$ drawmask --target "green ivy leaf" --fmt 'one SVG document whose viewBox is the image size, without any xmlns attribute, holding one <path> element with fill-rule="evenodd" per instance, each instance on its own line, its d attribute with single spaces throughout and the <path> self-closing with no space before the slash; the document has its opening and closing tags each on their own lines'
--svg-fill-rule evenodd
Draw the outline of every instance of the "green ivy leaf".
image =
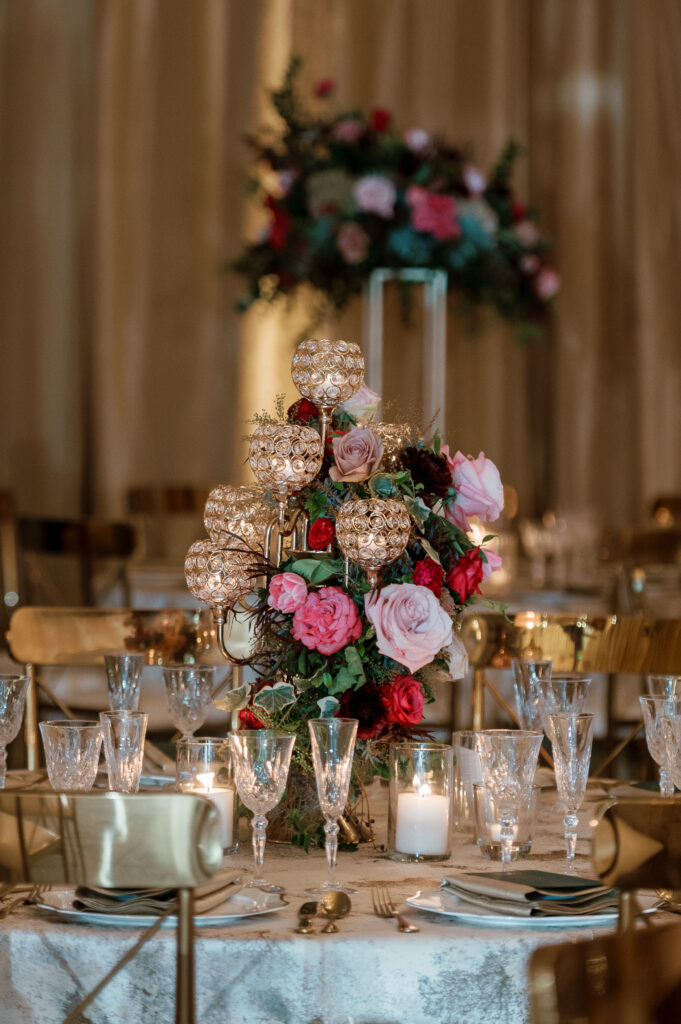
<svg viewBox="0 0 681 1024">
<path fill-rule="evenodd" d="M 345 647 L 345 658 L 348 669 L 356 679 L 357 683 L 362 684 L 366 683 L 366 676 L 361 658 L 356 648 L 352 646 Z"/>
<path fill-rule="evenodd" d="M 290 683 L 278 682 L 273 687 L 267 686 L 260 690 L 254 699 L 253 704 L 261 707 L 270 715 L 280 712 L 286 707 L 296 702 L 296 695 L 294 687 Z"/>
<path fill-rule="evenodd" d="M 340 668 L 327 686 L 328 694 L 341 694 L 350 689 L 355 687 L 357 682 L 357 678 L 345 665 Z"/>
<path fill-rule="evenodd" d="M 305 579 L 308 583 L 315 584 L 321 583 L 332 577 L 341 575 L 343 571 L 343 564 L 341 560 L 333 559 L 327 559 L 321 560 L 309 558 L 307 559 L 298 559 L 291 564 L 289 571 L 296 573 Z"/>
<path fill-rule="evenodd" d="M 218 708 L 230 712 L 241 710 L 248 705 L 251 687 L 251 684 L 247 683 L 238 688 L 230 691 L 224 696 L 213 701 L 214 705 Z"/>
<path fill-rule="evenodd" d="M 326 696 L 319 699 L 317 703 L 320 709 L 320 713 L 319 717 L 333 717 L 334 714 L 339 705 L 339 701 L 334 696 Z"/>
<path fill-rule="evenodd" d="M 421 498 L 413 498 L 405 496 L 404 501 L 410 513 L 418 525 L 419 529 L 423 529 L 427 521 L 431 511 Z"/>
</svg>

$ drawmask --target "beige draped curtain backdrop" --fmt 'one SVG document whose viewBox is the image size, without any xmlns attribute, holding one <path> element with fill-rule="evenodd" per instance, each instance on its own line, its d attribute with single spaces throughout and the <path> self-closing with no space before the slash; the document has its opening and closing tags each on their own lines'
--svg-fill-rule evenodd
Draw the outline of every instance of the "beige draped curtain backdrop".
<svg viewBox="0 0 681 1024">
<path fill-rule="evenodd" d="M 333 76 L 343 103 L 389 108 L 401 126 L 419 125 L 473 146 L 479 165 L 487 167 L 510 135 L 528 148 L 516 174 L 520 194 L 539 207 L 564 281 L 553 328 L 544 342 L 521 348 L 505 328 L 494 325 L 474 339 L 449 317 L 448 430 L 449 443 L 475 454 L 483 448 L 518 489 L 523 511 L 591 506 L 609 524 L 639 520 L 654 494 L 681 490 L 680 336 L 681 186 L 681 6 L 677 0 L 188 0 L 0 0 L 0 342 L 2 346 L 0 484 L 15 491 L 21 510 L 56 514 L 83 511 L 119 514 L 127 486 L 143 483 L 202 483 L 244 479 L 244 420 L 289 386 L 289 355 L 306 310 L 233 312 L 240 282 L 218 268 L 260 224 L 245 198 L 246 132 L 269 116 L 265 89 L 278 84 L 292 52 L 304 56 L 304 83 Z M 419 375 L 418 331 L 407 331 L 390 315 L 386 395 L 411 401 Z M 359 304 L 327 331 L 361 340 Z"/>
</svg>

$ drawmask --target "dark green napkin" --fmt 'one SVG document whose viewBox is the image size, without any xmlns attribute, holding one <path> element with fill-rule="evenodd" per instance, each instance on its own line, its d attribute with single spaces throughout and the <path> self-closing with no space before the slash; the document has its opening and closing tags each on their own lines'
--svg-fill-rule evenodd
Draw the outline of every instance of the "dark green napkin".
<svg viewBox="0 0 681 1024">
<path fill-rule="evenodd" d="M 468 873 L 445 877 L 440 885 L 444 891 L 453 893 L 461 900 L 514 916 L 557 916 L 598 913 L 616 908 L 619 894 L 597 880 L 580 878 L 572 875 L 535 870 L 519 870 L 504 872 Z"/>
</svg>

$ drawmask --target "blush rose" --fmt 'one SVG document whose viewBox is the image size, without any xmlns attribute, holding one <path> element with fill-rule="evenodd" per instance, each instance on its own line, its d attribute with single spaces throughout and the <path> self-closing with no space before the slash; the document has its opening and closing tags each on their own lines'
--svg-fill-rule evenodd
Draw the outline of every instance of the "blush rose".
<svg viewBox="0 0 681 1024">
<path fill-rule="evenodd" d="M 362 625 L 354 602 L 343 590 L 335 586 L 328 586 L 308 594 L 304 604 L 298 607 L 294 614 L 292 633 L 293 637 L 304 644 L 307 648 L 316 650 L 325 655 L 330 655 L 335 653 L 347 644 L 358 639 L 361 635 Z"/>
<path fill-rule="evenodd" d="M 365 594 L 365 614 L 376 630 L 377 645 L 381 653 L 414 672 L 430 662 L 441 649 L 452 642 L 452 625 L 451 620 L 429 588 L 409 583 L 388 585 L 377 594 Z"/>
<path fill-rule="evenodd" d="M 268 598 L 268 605 L 278 611 L 288 614 L 295 612 L 300 606 L 304 604 L 308 594 L 306 581 L 296 573 L 286 572 L 274 576 L 270 582 Z"/>
<path fill-rule="evenodd" d="M 447 457 L 456 494 L 454 501 L 447 504 L 445 511 L 446 518 L 464 532 L 470 529 L 468 517 L 477 516 L 485 522 L 494 522 L 502 512 L 504 502 L 503 487 L 498 469 L 493 462 L 485 457 L 482 451 L 476 459 L 464 456 L 459 450 L 452 459 L 443 445 L 442 450 Z"/>
<path fill-rule="evenodd" d="M 381 688 L 381 697 L 385 707 L 389 721 L 406 726 L 418 725 L 422 720 L 424 700 L 420 684 L 413 676 L 399 676 L 391 683 Z"/>
<path fill-rule="evenodd" d="M 500 556 L 493 550 L 483 549 L 483 552 L 486 558 L 486 561 L 483 560 L 483 569 L 482 582 L 488 581 L 492 573 L 501 568 L 502 560 Z"/>
<path fill-rule="evenodd" d="M 360 211 L 377 214 L 385 219 L 392 219 L 394 215 L 394 208 L 397 197 L 397 191 L 393 182 L 388 178 L 382 175 L 366 175 L 358 180 L 354 187 L 353 193 L 355 204 Z"/>
<path fill-rule="evenodd" d="M 374 419 L 377 413 L 381 400 L 381 396 L 363 383 L 351 397 L 341 404 L 339 408 L 353 417 L 356 421 L 370 421 Z"/>
<path fill-rule="evenodd" d="M 384 447 L 382 442 L 370 429 L 362 427 L 355 427 L 340 437 L 333 437 L 333 451 L 336 465 L 331 467 L 329 474 L 333 481 L 358 482 L 366 479 L 379 468 L 384 452 Z"/>
</svg>

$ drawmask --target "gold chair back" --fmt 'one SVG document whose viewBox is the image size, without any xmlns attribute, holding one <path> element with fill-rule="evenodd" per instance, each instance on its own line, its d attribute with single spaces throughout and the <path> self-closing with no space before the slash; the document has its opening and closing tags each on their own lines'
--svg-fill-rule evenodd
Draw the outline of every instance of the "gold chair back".
<svg viewBox="0 0 681 1024">
<path fill-rule="evenodd" d="M 614 800 L 602 808 L 592 835 L 592 862 L 597 874 L 605 883 L 626 893 L 640 889 L 655 888 L 681 891 L 681 796 L 665 799 L 659 797 L 651 798 Z"/>
</svg>

